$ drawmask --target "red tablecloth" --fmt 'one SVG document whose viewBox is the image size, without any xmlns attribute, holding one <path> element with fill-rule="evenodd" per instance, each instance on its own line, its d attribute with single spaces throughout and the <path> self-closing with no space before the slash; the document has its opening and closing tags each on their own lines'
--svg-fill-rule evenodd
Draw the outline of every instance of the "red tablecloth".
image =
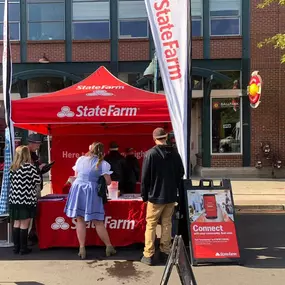
<svg viewBox="0 0 285 285">
<path fill-rule="evenodd" d="M 114 201 L 109 201 L 105 206 L 105 222 L 111 241 L 114 246 L 125 246 L 137 243 L 143 243 L 144 241 L 146 206 L 141 200 L 116 200 Z M 38 204 L 39 212 L 37 222 L 37 228 L 39 240 L 39 249 L 45 249 L 53 247 L 78 247 L 78 242 L 75 227 L 76 223 L 76 219 L 70 219 L 64 214 L 64 210 L 66 200 L 40 200 Z M 87 228 L 86 245 L 104 245 L 96 234 L 96 230 L 91 223 L 87 223 Z"/>
</svg>

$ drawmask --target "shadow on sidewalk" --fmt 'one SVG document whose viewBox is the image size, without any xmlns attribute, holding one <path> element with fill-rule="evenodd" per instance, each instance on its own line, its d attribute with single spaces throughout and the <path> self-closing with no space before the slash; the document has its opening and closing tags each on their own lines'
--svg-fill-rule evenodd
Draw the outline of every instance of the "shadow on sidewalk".
<svg viewBox="0 0 285 285">
<path fill-rule="evenodd" d="M 240 214 L 238 217 L 238 224 L 237 222 L 241 252 L 244 264 L 245 267 L 256 268 L 285 268 L 285 213 L 281 214 Z"/>
</svg>

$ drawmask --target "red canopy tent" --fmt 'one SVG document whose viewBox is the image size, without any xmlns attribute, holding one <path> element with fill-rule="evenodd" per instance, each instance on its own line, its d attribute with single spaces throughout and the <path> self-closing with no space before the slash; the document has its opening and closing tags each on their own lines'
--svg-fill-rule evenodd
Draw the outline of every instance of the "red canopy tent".
<svg viewBox="0 0 285 285">
<path fill-rule="evenodd" d="M 170 119 L 165 96 L 161 94 L 156 94 L 133 87 L 121 81 L 115 77 L 104 67 L 100 67 L 97 71 L 82 81 L 65 89 L 52 93 L 24 99 L 14 100 L 12 103 L 12 119 L 16 127 L 27 129 L 40 133 L 53 135 L 62 134 L 75 134 L 96 132 L 100 127 L 108 125 L 119 126 L 123 123 L 153 123 L 170 122 Z M 91 123 L 93 126 L 86 125 Z"/>
<path fill-rule="evenodd" d="M 52 169 L 53 193 L 61 193 L 63 185 L 69 176 L 73 174 L 72 167 L 78 157 L 88 150 L 88 145 L 95 140 L 99 140 L 106 144 L 113 140 L 118 142 L 122 151 L 124 147 L 134 147 L 137 151 L 138 156 L 141 161 L 144 152 L 154 144 L 150 134 L 155 127 L 162 126 L 170 129 L 170 119 L 166 99 L 163 94 L 156 94 L 133 87 L 121 81 L 115 77 L 104 67 L 100 67 L 97 71 L 82 81 L 68 88 L 52 93 L 29 98 L 12 101 L 12 117 L 15 127 L 26 129 L 52 136 L 52 159 L 56 161 Z"/>
</svg>

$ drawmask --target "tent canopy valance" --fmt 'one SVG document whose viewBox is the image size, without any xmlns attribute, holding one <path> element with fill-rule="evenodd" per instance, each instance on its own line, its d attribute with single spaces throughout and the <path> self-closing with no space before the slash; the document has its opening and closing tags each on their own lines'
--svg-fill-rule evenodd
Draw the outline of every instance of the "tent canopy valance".
<svg viewBox="0 0 285 285">
<path fill-rule="evenodd" d="M 112 132 L 119 129 L 121 134 L 123 129 L 129 128 L 136 129 L 137 124 L 144 124 L 144 129 L 139 130 L 149 133 L 149 130 L 154 127 L 154 123 L 170 123 L 169 113 L 165 96 L 162 94 L 157 94 L 133 87 L 121 81 L 115 77 L 104 67 L 100 67 L 98 70 L 82 81 L 69 87 L 59 91 L 34 97 L 16 100 L 12 100 L 12 119 L 16 127 L 27 129 L 40 133 L 53 135 L 60 134 L 80 134 L 98 132 Z"/>
</svg>

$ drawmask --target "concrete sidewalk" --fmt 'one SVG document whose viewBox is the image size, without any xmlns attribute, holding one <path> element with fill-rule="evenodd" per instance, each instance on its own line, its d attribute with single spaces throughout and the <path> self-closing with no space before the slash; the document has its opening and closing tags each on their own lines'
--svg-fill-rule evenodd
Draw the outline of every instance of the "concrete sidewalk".
<svg viewBox="0 0 285 285">
<path fill-rule="evenodd" d="M 241 207 L 245 208 L 249 206 L 251 207 L 262 208 L 266 209 L 267 208 L 274 210 L 285 210 L 285 181 L 268 180 L 266 181 L 232 181 L 232 185 L 234 197 L 235 205 Z"/>
<path fill-rule="evenodd" d="M 262 210 L 285 211 L 285 180 L 249 180 L 232 180 L 232 186 L 234 198 L 235 205 L 238 209 L 249 210 Z M 49 182 L 45 182 L 44 186 L 44 190 L 42 191 L 42 195 L 46 195 L 51 193 L 50 186 Z M 192 182 L 196 184 L 198 180 L 194 179 Z"/>
</svg>

